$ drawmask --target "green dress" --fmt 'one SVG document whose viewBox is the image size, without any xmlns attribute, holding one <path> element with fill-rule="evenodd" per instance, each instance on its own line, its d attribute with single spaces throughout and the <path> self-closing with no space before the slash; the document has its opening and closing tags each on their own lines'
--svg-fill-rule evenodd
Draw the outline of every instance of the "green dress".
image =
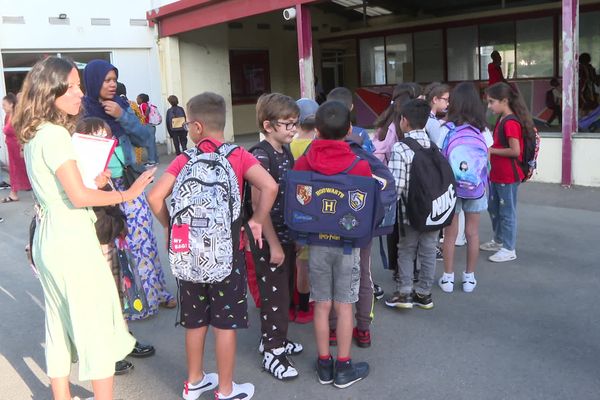
<svg viewBox="0 0 600 400">
<path fill-rule="evenodd" d="M 115 282 L 102 253 L 94 228 L 95 216 L 91 208 L 74 208 L 54 172 L 68 160 L 77 160 L 68 130 L 61 126 L 44 122 L 39 128 L 34 138 L 24 146 L 25 159 L 28 173 L 35 194 L 41 206 L 41 220 L 36 229 L 32 251 L 34 261 L 39 271 L 44 294 L 46 319 L 46 353 L 47 373 L 52 379 L 69 375 L 72 362 L 79 361 L 79 380 L 103 379 L 113 375 L 116 361 L 121 360 L 132 351 L 135 340 L 128 332 L 122 314 Z"/>
</svg>

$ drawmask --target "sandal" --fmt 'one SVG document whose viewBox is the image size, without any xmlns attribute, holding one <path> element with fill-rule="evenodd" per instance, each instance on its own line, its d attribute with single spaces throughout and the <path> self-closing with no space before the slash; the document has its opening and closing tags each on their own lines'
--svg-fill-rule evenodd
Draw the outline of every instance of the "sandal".
<svg viewBox="0 0 600 400">
<path fill-rule="evenodd" d="M 15 199 L 9 196 L 8 196 L 4 198 L 3 198 L 1 202 L 4 203 L 16 202 L 20 200 L 19 199 Z"/>
<path fill-rule="evenodd" d="M 177 306 L 177 302 L 175 298 L 173 298 L 168 301 L 160 303 L 160 307 L 161 306 L 168 309 L 172 309 L 176 307 Z"/>
</svg>

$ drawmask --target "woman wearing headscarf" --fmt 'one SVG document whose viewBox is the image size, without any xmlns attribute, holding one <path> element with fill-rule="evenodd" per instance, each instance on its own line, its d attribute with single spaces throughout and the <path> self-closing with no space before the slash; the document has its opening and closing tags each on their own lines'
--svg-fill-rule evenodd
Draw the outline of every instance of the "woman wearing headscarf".
<svg viewBox="0 0 600 400">
<path fill-rule="evenodd" d="M 147 134 L 145 127 L 141 124 L 129 106 L 128 102 L 116 94 L 118 71 L 116 67 L 104 60 L 94 60 L 87 64 L 83 74 L 86 91 L 86 95 L 83 100 L 85 117 L 99 117 L 108 123 L 114 136 L 118 139 L 121 150 L 117 149 L 116 156 L 123 155 L 124 160 L 119 160 L 124 165 L 134 165 L 135 156 L 132 143 L 136 144 L 144 141 Z M 144 193 L 132 201 L 120 204 L 127 218 L 128 229 L 127 242 L 134 259 L 133 264 L 137 267 L 148 302 L 148 307 L 145 312 L 137 314 L 124 314 L 128 320 L 137 320 L 146 318 L 157 313 L 159 305 L 171 308 L 176 307 L 176 300 L 167 290 L 163 271 L 159 258 L 156 238 L 153 231 L 153 218 Z M 111 169 L 113 182 L 118 190 L 125 189 L 122 169 Z"/>
</svg>

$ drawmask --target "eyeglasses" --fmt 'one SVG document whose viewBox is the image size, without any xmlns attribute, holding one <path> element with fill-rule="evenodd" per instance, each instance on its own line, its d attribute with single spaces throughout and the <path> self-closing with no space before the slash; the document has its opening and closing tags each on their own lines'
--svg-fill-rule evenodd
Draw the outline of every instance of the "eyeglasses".
<svg viewBox="0 0 600 400">
<path fill-rule="evenodd" d="M 449 101 L 449 97 L 440 97 L 441 100 L 443 100 L 448 103 Z"/>
<path fill-rule="evenodd" d="M 280 126 L 284 126 L 287 131 L 291 131 L 293 129 L 297 127 L 298 121 L 291 122 L 281 121 L 274 121 L 276 124 Z"/>
<path fill-rule="evenodd" d="M 190 128 L 195 122 L 196 121 L 193 121 L 189 122 L 184 122 L 182 126 L 186 132 L 189 132 Z"/>
</svg>

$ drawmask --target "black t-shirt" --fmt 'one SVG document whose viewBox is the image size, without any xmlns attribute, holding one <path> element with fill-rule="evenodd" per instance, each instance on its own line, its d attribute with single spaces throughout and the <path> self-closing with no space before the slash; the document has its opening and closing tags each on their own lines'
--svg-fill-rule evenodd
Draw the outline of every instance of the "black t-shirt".
<svg viewBox="0 0 600 400">
<path fill-rule="evenodd" d="M 269 159 L 269 155 L 264 149 L 256 148 L 251 152 L 261 164 L 271 175 L 275 175 L 279 177 L 277 182 L 279 186 L 279 191 L 270 213 L 274 229 L 279 239 L 281 244 L 286 244 L 292 242 L 288 228 L 284 221 L 285 179 L 293 161 L 286 151 L 281 152 L 275 151 L 275 162 L 271 163 Z M 279 170 L 272 173 L 270 170 L 270 164 L 276 165 Z"/>
</svg>

